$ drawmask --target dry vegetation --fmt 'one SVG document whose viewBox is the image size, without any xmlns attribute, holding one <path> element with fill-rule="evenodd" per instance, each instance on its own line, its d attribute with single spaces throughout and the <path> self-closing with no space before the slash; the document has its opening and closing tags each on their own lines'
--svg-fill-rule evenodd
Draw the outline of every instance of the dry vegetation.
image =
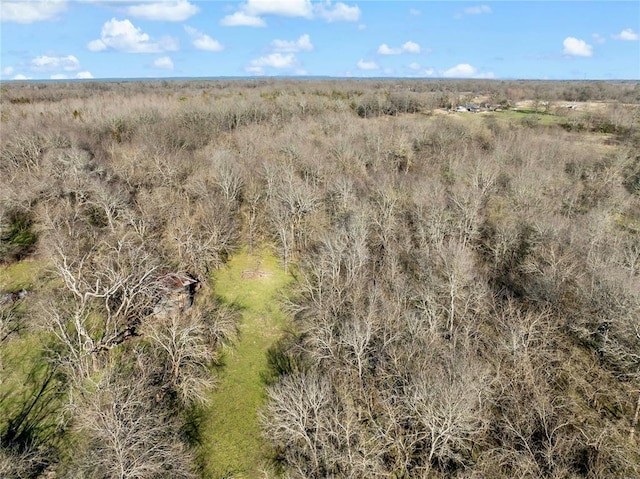
<svg viewBox="0 0 640 479">
<path fill-rule="evenodd" d="M 272 444 L 270 474 L 291 477 L 493 478 L 640 477 L 640 83 L 449 81 L 262 81 L 226 82 L 11 83 L 2 86 L 0 165 L 0 258 L 7 273 L 32 263 L 39 276 L 22 282 L 9 277 L 0 288 L 27 287 L 27 298 L 10 297 L 0 307 L 0 473 L 1 477 L 190 478 L 204 474 L 195 448 L 204 435 L 199 418 L 214 382 L 221 345 L 234 339 L 238 315 L 219 303 L 212 275 L 239 248 L 271 244 L 295 282 L 284 305 L 294 321 L 293 331 L 268 354 L 274 371 L 265 383 L 267 402 L 260 415 L 266 444 Z M 188 272 L 202 282 L 196 303 L 189 311 L 158 315 L 163 292 L 159 276 L 168 271 Z M 478 97 L 506 107 L 528 99 L 533 111 L 456 114 L 444 110 Z M 598 107 L 567 112 L 565 102 L 597 102 Z"/>
</svg>

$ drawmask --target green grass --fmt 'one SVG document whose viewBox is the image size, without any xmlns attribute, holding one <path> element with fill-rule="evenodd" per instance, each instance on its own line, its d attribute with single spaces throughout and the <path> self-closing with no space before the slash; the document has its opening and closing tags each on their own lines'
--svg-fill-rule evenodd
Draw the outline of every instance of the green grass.
<svg viewBox="0 0 640 479">
<path fill-rule="evenodd" d="M 566 119 L 550 113 L 546 113 L 543 111 L 536 112 L 533 110 L 505 110 L 498 112 L 491 112 L 481 113 L 481 116 L 488 118 L 494 118 L 505 121 L 514 122 L 527 123 L 545 126 L 557 125 Z"/>
<path fill-rule="evenodd" d="M 45 266 L 42 262 L 33 260 L 25 260 L 6 266 L 0 265 L 0 291 L 14 291 L 22 288 L 31 289 L 38 280 L 42 278 L 43 270 Z"/>
<path fill-rule="evenodd" d="M 214 276 L 214 287 L 216 295 L 224 302 L 235 305 L 241 309 L 242 317 L 239 327 L 239 338 L 232 348 L 225 353 L 220 371 L 219 384 L 210 397 L 210 401 L 202 421 L 202 444 L 200 453 L 204 468 L 204 477 L 212 479 L 225 478 L 251 478 L 260 477 L 268 449 L 261 435 L 257 412 L 265 400 L 263 376 L 268 370 L 266 352 L 282 335 L 289 320 L 279 307 L 278 300 L 280 292 L 288 285 L 292 278 L 281 269 L 279 260 L 270 252 L 265 249 L 254 254 L 242 251 L 232 256 L 226 267 L 216 272 Z M 265 271 L 265 277 L 242 278 L 243 271 Z"/>
</svg>

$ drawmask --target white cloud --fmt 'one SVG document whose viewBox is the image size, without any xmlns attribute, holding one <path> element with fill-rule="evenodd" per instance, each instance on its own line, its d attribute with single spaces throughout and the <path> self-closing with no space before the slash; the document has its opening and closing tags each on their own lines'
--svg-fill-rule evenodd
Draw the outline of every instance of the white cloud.
<svg viewBox="0 0 640 479">
<path fill-rule="evenodd" d="M 420 64 L 416 62 L 411 62 L 413 63 L 409 64 L 409 68 L 412 70 L 418 70 L 422 67 L 421 66 Z"/>
<path fill-rule="evenodd" d="M 617 40 L 628 41 L 636 41 L 639 39 L 639 35 L 630 28 L 628 28 L 623 30 L 618 34 L 612 35 L 613 38 Z"/>
<path fill-rule="evenodd" d="M 421 49 L 417 43 L 410 41 L 408 41 L 401 46 L 396 48 L 392 48 L 385 44 L 381 44 L 377 51 L 378 54 L 385 55 L 396 55 L 404 53 L 420 53 Z"/>
<path fill-rule="evenodd" d="M 361 31 L 366 29 L 368 27 L 364 24 L 359 24 L 357 28 Z"/>
<path fill-rule="evenodd" d="M 463 13 L 469 15 L 474 15 L 487 14 L 492 12 L 491 8 L 487 5 L 482 5 L 478 6 L 468 7 L 463 10 Z"/>
<path fill-rule="evenodd" d="M 58 70 L 73 71 L 80 69 L 80 64 L 76 56 L 70 55 L 63 57 L 51 57 L 44 55 L 31 59 L 30 66 L 31 71 L 42 72 L 49 72 Z"/>
<path fill-rule="evenodd" d="M 224 46 L 219 42 L 208 35 L 201 32 L 196 29 L 189 26 L 185 26 L 184 28 L 187 33 L 191 37 L 193 45 L 199 50 L 218 52 L 224 50 Z"/>
<path fill-rule="evenodd" d="M 191 4 L 188 0 L 178 0 L 176 1 L 168 1 L 135 5 L 129 7 L 125 10 L 129 15 L 147 20 L 175 22 L 180 22 L 185 20 L 198 13 L 200 9 L 195 5 Z"/>
<path fill-rule="evenodd" d="M 267 25 L 262 16 L 268 15 L 303 18 L 309 19 L 320 18 L 328 22 L 335 22 L 342 21 L 355 22 L 359 20 L 361 12 L 358 6 L 349 6 L 341 2 L 334 3 L 330 0 L 326 0 L 312 4 L 311 0 L 249 0 L 245 3 L 242 3 L 235 13 L 225 16 L 219 23 L 223 26 L 242 26 L 263 27 Z"/>
<path fill-rule="evenodd" d="M 417 43 L 410 41 L 408 41 L 402 45 L 402 51 L 408 53 L 420 53 L 421 49 L 419 45 Z"/>
<path fill-rule="evenodd" d="M 298 66 L 298 62 L 294 54 L 290 53 L 285 55 L 281 53 L 274 53 L 252 60 L 249 65 L 245 67 L 245 71 L 250 74 L 259 75 L 265 75 L 265 68 L 286 69 L 293 69 Z M 298 72 L 304 70 L 296 69 L 294 73 Z"/>
<path fill-rule="evenodd" d="M 563 53 L 566 55 L 574 56 L 591 57 L 593 54 L 592 46 L 588 44 L 583 40 L 578 39 L 573 37 L 567 37 L 563 42 Z"/>
<path fill-rule="evenodd" d="M 69 78 L 66 76 L 68 75 L 63 74 L 54 74 L 50 76 L 50 79 L 55 80 L 60 80 Z"/>
<path fill-rule="evenodd" d="M 136 27 L 127 19 L 120 21 L 113 18 L 103 25 L 100 39 L 94 40 L 87 44 L 88 49 L 95 52 L 104 50 L 108 48 L 129 53 L 157 53 L 165 51 L 174 51 L 178 49 L 178 45 L 176 40 L 170 37 L 165 37 L 156 41 L 152 41 L 148 34 L 142 32 L 140 28 Z"/>
<path fill-rule="evenodd" d="M 153 65 L 156 68 L 162 69 L 173 70 L 174 66 L 174 65 L 170 57 L 166 56 L 164 56 L 154 60 Z"/>
<path fill-rule="evenodd" d="M 274 53 L 267 55 L 251 61 L 250 68 L 260 67 L 261 68 L 268 67 L 280 69 L 291 68 L 296 65 L 296 57 L 292 54 L 288 54 L 284 55 L 280 53 Z"/>
<path fill-rule="evenodd" d="M 221 26 L 226 26 L 230 27 L 237 26 L 262 27 L 266 27 L 266 22 L 259 17 L 254 15 L 250 15 L 244 12 L 240 11 L 231 15 L 227 15 L 219 22 Z"/>
<path fill-rule="evenodd" d="M 602 44 L 606 42 L 606 40 L 604 37 L 597 33 L 593 33 L 595 34 L 592 34 L 593 41 L 597 43 Z"/>
<path fill-rule="evenodd" d="M 327 0 L 324 2 L 314 4 L 314 13 L 319 17 L 331 23 L 340 21 L 351 22 L 357 22 L 360 18 L 361 12 L 358 6 L 349 6 L 341 2 L 339 2 L 332 4 L 331 0 Z"/>
<path fill-rule="evenodd" d="M 97 52 L 102 51 L 107 49 L 107 45 L 101 40 L 97 39 L 99 40 L 93 40 L 87 43 L 87 49 L 93 52 Z"/>
<path fill-rule="evenodd" d="M 240 8 L 250 15 L 256 16 L 265 15 L 273 15 L 291 17 L 297 17 L 312 18 L 313 10 L 310 0 L 247 0 L 249 1 Z"/>
<path fill-rule="evenodd" d="M 449 77 L 470 77 L 477 73 L 477 69 L 469 64 L 458 64 L 456 66 L 444 71 L 442 76 Z"/>
<path fill-rule="evenodd" d="M 9 76 L 13 74 L 14 72 L 14 68 L 10 66 L 9 66 L 2 69 L 2 75 L 5 76 Z"/>
<path fill-rule="evenodd" d="M 28 24 L 40 21 L 51 20 L 57 19 L 62 12 L 66 10 L 67 6 L 66 0 L 23 1 L 18 2 L 12 1 L 2 1 L 0 4 L 0 19 L 4 22 L 11 22 L 24 24 Z"/>
<path fill-rule="evenodd" d="M 271 44 L 273 51 L 278 52 L 289 53 L 293 53 L 303 51 L 310 51 L 314 48 L 311 42 L 309 34 L 304 34 L 294 41 L 278 40 L 280 39 L 273 40 Z"/>
<path fill-rule="evenodd" d="M 411 8 L 409 11 L 410 15 L 414 16 L 418 16 L 421 15 L 421 11 L 417 9 Z"/>
<path fill-rule="evenodd" d="M 94 78 L 90 71 L 81 71 L 76 74 L 76 78 L 81 79 L 92 79 Z"/>
<path fill-rule="evenodd" d="M 495 78 L 495 75 L 491 72 L 479 72 L 476 68 L 469 64 L 459 64 L 451 68 L 440 73 L 442 76 L 448 78 L 481 78 L 488 79 Z"/>
<path fill-rule="evenodd" d="M 18 74 L 13 77 L 13 80 L 30 80 L 31 78 L 32 77 L 28 77 L 22 74 Z"/>
<path fill-rule="evenodd" d="M 378 54 L 387 55 L 399 54 L 402 52 L 400 48 L 393 49 L 391 48 L 386 44 L 381 44 L 378 49 L 377 52 Z"/>
<path fill-rule="evenodd" d="M 365 61 L 361 59 L 361 60 L 358 61 L 357 66 L 359 69 L 364 70 L 375 70 L 379 69 L 379 66 L 373 61 Z"/>
</svg>

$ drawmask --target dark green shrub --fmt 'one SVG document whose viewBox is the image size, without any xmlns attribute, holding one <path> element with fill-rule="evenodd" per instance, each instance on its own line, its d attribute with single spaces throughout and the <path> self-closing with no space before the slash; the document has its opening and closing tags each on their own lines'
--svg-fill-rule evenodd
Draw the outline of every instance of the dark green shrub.
<svg viewBox="0 0 640 479">
<path fill-rule="evenodd" d="M 38 239 L 36 234 L 33 230 L 33 222 L 29 213 L 18 211 L 11 211 L 7 216 L 7 223 L 0 223 L 0 262 L 18 260 L 32 252 Z"/>
</svg>

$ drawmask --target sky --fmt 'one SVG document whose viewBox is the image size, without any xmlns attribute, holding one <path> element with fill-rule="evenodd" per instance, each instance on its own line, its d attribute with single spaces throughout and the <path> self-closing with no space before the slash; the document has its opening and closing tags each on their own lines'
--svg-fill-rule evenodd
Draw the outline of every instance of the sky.
<svg viewBox="0 0 640 479">
<path fill-rule="evenodd" d="M 0 80 L 285 76 L 463 78 L 528 79 L 631 79 L 640 80 L 640 1 L 478 1 L 423 1 L 247 0 L 243 1 L 145 0 L 0 0 Z"/>
</svg>

